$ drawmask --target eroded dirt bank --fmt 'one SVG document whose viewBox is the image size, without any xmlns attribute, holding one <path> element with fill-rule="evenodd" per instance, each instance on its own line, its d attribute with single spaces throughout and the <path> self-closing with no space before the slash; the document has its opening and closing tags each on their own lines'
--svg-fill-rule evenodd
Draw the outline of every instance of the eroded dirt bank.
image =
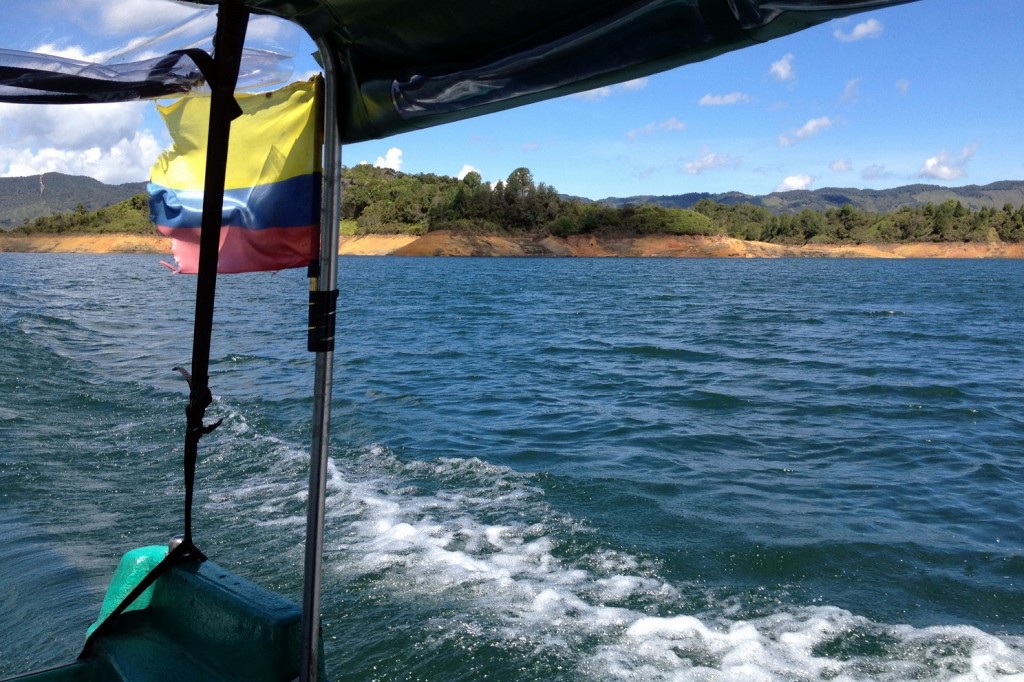
<svg viewBox="0 0 1024 682">
<path fill-rule="evenodd" d="M 747 241 L 725 237 L 670 236 L 625 238 L 600 238 L 588 235 L 579 235 L 563 239 L 551 237 L 541 239 L 459 235 L 447 232 L 434 232 L 422 237 L 391 235 L 372 235 L 341 238 L 339 252 L 344 255 L 460 256 L 497 257 L 551 256 L 562 257 L 678 257 L 703 258 L 826 257 L 897 258 L 1024 258 L 1024 244 L 984 243 L 935 243 L 791 246 Z M 26 236 L 0 233 L 0 252 L 65 253 L 137 253 L 170 254 L 169 240 L 156 235 L 148 236 L 120 234 L 96 235 L 48 235 Z"/>
<path fill-rule="evenodd" d="M 564 239 L 549 237 L 540 240 L 460 235 L 435 231 L 394 251 L 393 255 L 420 256 L 565 256 L 588 257 L 679 257 L 704 258 L 814 257 L 909 258 L 1024 258 L 1024 244 L 984 243 L 936 243 L 791 246 L 741 240 L 727 237 L 669 236 L 626 238 L 602 238 L 586 235 L 578 235 Z"/>
</svg>

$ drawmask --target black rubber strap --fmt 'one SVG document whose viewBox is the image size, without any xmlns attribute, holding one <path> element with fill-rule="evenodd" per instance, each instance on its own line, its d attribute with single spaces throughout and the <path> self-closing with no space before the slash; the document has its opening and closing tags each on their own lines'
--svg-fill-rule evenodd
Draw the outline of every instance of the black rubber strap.
<svg viewBox="0 0 1024 682">
<path fill-rule="evenodd" d="M 187 419 L 184 454 L 185 499 L 183 540 L 168 553 L 97 627 L 86 641 L 80 659 L 90 657 L 96 639 L 110 628 L 115 619 L 172 566 L 189 561 L 204 561 L 207 557 L 193 544 L 191 515 L 199 439 L 221 424 L 204 425 L 205 409 L 213 402 L 208 382 L 209 359 L 222 207 L 231 120 L 241 115 L 241 110 L 234 98 L 234 88 L 237 81 L 249 12 L 237 2 L 226 2 L 220 5 L 215 41 L 216 56 L 212 59 L 202 51 L 181 51 L 195 61 L 213 90 L 209 127 L 199 270 L 193 343 L 193 372 L 177 367 L 190 386 L 190 397 L 186 412 Z"/>
<path fill-rule="evenodd" d="M 203 422 L 206 409 L 212 401 L 209 385 L 209 365 L 224 191 L 231 121 L 241 115 L 241 110 L 233 96 L 238 76 L 249 14 L 248 10 L 237 2 L 224 2 L 219 6 L 217 27 L 214 40 L 215 52 L 214 62 L 198 65 L 211 73 L 206 74 L 212 90 L 208 136 L 195 308 L 191 375 L 180 369 L 189 381 L 190 395 L 186 413 L 187 419 L 183 463 L 186 487 L 184 518 L 184 537 L 187 544 L 192 545 L 192 501 L 199 439 L 217 427 L 220 422 L 207 426 Z"/>
<path fill-rule="evenodd" d="M 327 291 L 309 291 L 308 329 L 307 346 L 309 352 L 333 352 L 335 345 L 336 315 L 337 302 L 339 294 L 339 290 L 331 290 Z"/>
</svg>

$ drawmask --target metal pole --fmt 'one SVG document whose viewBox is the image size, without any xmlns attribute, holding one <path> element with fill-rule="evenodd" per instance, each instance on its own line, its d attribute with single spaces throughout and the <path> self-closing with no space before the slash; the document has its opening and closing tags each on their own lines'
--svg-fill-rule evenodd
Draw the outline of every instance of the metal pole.
<svg viewBox="0 0 1024 682">
<path fill-rule="evenodd" d="M 299 681 L 316 682 L 319 668 L 320 606 L 326 485 L 329 445 L 333 363 L 333 341 L 329 350 L 316 352 L 311 456 L 308 495 L 302 622 L 302 643 Z M 341 177 L 341 155 L 337 117 L 338 113 L 336 81 L 337 69 L 332 49 L 318 41 L 324 69 L 324 151 L 319 274 L 311 286 L 319 292 L 337 292 L 337 260 L 339 236 Z"/>
</svg>

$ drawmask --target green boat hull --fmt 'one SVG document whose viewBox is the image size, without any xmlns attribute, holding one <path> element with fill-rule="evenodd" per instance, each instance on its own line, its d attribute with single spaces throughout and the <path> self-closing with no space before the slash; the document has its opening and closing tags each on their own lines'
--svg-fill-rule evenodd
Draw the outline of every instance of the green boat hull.
<svg viewBox="0 0 1024 682">
<path fill-rule="evenodd" d="M 295 603 L 229 572 L 210 561 L 177 565 L 165 573 L 95 640 L 90 656 L 65 666 L 12 678 L 9 682 L 167 682 L 185 680 L 268 682 L 290 682 L 298 677 L 301 639 L 300 609 Z M 167 552 L 167 547 L 155 546 L 133 550 L 124 556 L 110 584 L 97 623 L 103 620 Z"/>
</svg>

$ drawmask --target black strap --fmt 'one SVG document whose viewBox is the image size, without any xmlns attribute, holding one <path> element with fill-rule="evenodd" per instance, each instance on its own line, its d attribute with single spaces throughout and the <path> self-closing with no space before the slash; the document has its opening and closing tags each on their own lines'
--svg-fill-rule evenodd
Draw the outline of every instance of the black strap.
<svg viewBox="0 0 1024 682">
<path fill-rule="evenodd" d="M 221 424 L 221 419 L 210 425 L 204 425 L 205 410 L 212 402 L 212 395 L 208 385 L 200 392 L 194 385 L 192 375 L 183 368 L 175 366 L 174 370 L 182 374 L 190 388 L 190 400 L 185 409 L 186 417 L 186 433 L 184 449 L 185 454 L 183 463 L 185 488 L 184 511 L 184 542 L 193 547 L 192 538 L 192 512 L 195 482 L 195 471 L 198 458 L 198 443 L 202 436 L 211 432 Z"/>
<path fill-rule="evenodd" d="M 336 290 L 318 291 L 310 290 L 309 295 L 307 346 L 308 352 L 333 352 L 335 347 L 336 314 L 337 300 L 340 292 Z"/>
<path fill-rule="evenodd" d="M 171 52 L 151 70 L 150 75 L 160 75 L 164 69 L 168 70 L 173 67 L 181 56 L 188 56 L 200 71 L 211 90 L 216 91 L 221 90 L 221 80 L 223 76 L 218 69 L 218 63 L 213 57 L 203 50 L 198 48 L 190 48 Z M 232 95 L 229 106 L 229 114 L 231 121 L 242 115 L 242 110 L 233 96 L 234 87 L 237 80 L 238 68 L 230 79 L 230 91 Z M 238 62 L 240 66 L 241 54 L 241 45 L 238 46 Z M 242 38 L 244 41 L 244 28 Z"/>
<path fill-rule="evenodd" d="M 192 372 L 176 367 L 190 385 L 190 395 L 186 413 L 186 429 L 184 451 L 185 502 L 183 539 L 140 582 L 94 631 L 87 640 L 79 659 L 88 657 L 98 636 L 110 629 L 110 624 L 168 569 L 177 564 L 189 561 L 205 561 L 205 557 L 192 541 L 192 506 L 199 439 L 217 427 L 220 421 L 210 425 L 203 424 L 205 411 L 212 401 L 208 373 L 220 229 L 230 128 L 231 121 L 242 113 L 234 97 L 249 14 L 236 0 L 228 0 L 220 5 L 215 40 L 215 57 L 209 58 L 204 53 L 185 51 L 203 72 L 212 90 L 203 208 L 193 344 Z"/>
<path fill-rule="evenodd" d="M 186 544 L 192 545 L 192 501 L 199 439 L 218 426 L 220 422 L 207 426 L 203 422 L 206 409 L 212 401 L 209 385 L 209 364 L 223 202 L 231 121 L 241 115 L 241 110 L 234 98 L 234 89 L 237 82 L 249 13 L 240 3 L 223 2 L 219 7 L 217 28 L 214 40 L 215 48 L 214 64 L 205 66 L 212 73 L 206 74 L 212 90 L 206 161 L 195 310 L 191 374 L 182 370 L 190 385 L 190 395 L 186 413 L 187 418 L 183 462 L 186 488 L 184 518 L 184 538 Z"/>
<path fill-rule="evenodd" d="M 227 144 L 232 120 L 242 115 L 242 110 L 234 97 L 234 87 L 238 80 L 250 11 L 234 0 L 222 2 L 217 13 L 217 31 L 214 37 L 215 56 L 211 57 L 200 50 L 182 50 L 202 71 L 213 92 L 210 108 L 210 126 L 208 134 L 206 173 L 204 180 L 203 219 L 200 246 L 199 280 L 196 295 L 196 320 L 193 341 L 193 372 L 177 368 L 189 386 L 188 405 L 185 410 L 184 477 L 185 481 L 184 532 L 182 539 L 103 620 L 86 640 L 79 658 L 86 658 L 91 654 L 95 640 L 103 633 L 109 631 L 118 616 L 173 565 L 189 561 L 205 561 L 206 557 L 193 542 L 191 535 L 191 518 L 200 438 L 219 426 L 220 421 L 210 425 L 203 424 L 203 419 L 213 399 L 209 385 L 210 339 L 213 329 L 213 304 L 217 275 L 217 253 L 220 240 L 220 225 L 224 191 L 224 177 L 227 167 Z M 178 56 L 168 55 L 167 69 L 171 68 Z"/>
</svg>

